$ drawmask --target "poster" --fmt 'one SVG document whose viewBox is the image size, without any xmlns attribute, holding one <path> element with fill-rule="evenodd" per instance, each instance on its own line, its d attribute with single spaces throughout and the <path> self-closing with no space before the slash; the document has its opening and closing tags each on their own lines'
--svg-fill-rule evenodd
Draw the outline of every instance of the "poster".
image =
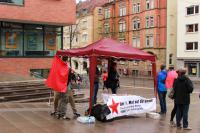
<svg viewBox="0 0 200 133">
<path fill-rule="evenodd" d="M 37 50 L 37 34 L 35 33 L 30 33 L 32 34 L 28 34 L 27 37 L 27 49 L 30 50 Z"/>
<path fill-rule="evenodd" d="M 6 48 L 9 49 L 16 49 L 17 47 L 17 33 L 13 32 L 6 32 Z"/>
<path fill-rule="evenodd" d="M 56 50 L 56 34 L 48 33 L 50 34 L 46 34 L 45 39 L 45 43 L 47 50 Z"/>
<path fill-rule="evenodd" d="M 115 118 L 115 117 L 128 116 L 139 114 L 146 113 L 154 111 L 156 111 L 156 98 L 152 98 L 148 99 L 138 96 L 134 95 L 124 95 L 120 96 L 118 95 L 102 94 L 104 102 L 108 106 L 111 112 L 110 114 L 106 116 L 107 120 Z"/>
</svg>

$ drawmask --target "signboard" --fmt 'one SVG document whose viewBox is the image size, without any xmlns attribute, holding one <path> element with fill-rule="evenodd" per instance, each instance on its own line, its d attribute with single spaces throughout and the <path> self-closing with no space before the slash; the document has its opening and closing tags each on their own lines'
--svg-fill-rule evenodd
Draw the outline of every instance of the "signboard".
<svg viewBox="0 0 200 133">
<path fill-rule="evenodd" d="M 51 33 L 45 35 L 45 41 L 47 50 L 56 50 L 56 42 L 57 44 L 56 39 L 56 34 L 49 34 Z"/>
<path fill-rule="evenodd" d="M 112 119 L 116 117 L 127 116 L 131 115 L 147 113 L 149 112 L 156 111 L 156 98 L 147 99 L 139 96 L 133 95 L 125 95 L 119 96 L 117 95 L 103 94 L 103 98 L 104 102 L 109 108 L 111 112 L 110 114 L 106 116 L 107 120 Z"/>
</svg>

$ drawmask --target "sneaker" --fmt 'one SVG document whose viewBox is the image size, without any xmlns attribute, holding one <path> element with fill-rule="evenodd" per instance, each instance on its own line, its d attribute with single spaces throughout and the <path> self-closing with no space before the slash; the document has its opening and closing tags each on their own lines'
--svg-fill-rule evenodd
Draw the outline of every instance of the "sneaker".
<svg viewBox="0 0 200 133">
<path fill-rule="evenodd" d="M 182 129 L 187 130 L 192 130 L 192 128 L 190 127 L 185 127 Z"/>
<path fill-rule="evenodd" d="M 68 120 L 70 120 L 70 118 L 65 115 L 65 116 L 60 117 L 59 119 Z"/>
<path fill-rule="evenodd" d="M 54 116 L 58 113 L 55 111 L 50 113 L 51 116 Z"/>
<path fill-rule="evenodd" d="M 174 121 L 170 121 L 170 126 L 172 127 L 176 127 L 176 125 Z"/>
<path fill-rule="evenodd" d="M 74 113 L 74 117 L 80 117 L 81 115 L 77 113 Z"/>
</svg>

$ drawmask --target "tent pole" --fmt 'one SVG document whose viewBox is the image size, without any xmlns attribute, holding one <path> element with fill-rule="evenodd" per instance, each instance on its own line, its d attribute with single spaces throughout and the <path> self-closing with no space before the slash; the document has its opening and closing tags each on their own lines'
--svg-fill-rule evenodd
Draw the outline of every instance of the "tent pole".
<svg viewBox="0 0 200 133">
<path fill-rule="evenodd" d="M 89 67 L 89 71 L 90 69 L 89 73 L 90 85 L 90 92 L 89 107 L 89 115 L 91 115 L 91 110 L 93 105 L 93 101 L 94 87 L 94 82 L 96 73 L 97 59 L 95 56 L 91 56 L 89 59 L 90 62 Z"/>
<path fill-rule="evenodd" d="M 152 62 L 152 69 L 154 81 L 154 94 L 156 98 L 157 96 L 157 78 L 156 67 L 156 63 L 154 62 Z"/>
</svg>

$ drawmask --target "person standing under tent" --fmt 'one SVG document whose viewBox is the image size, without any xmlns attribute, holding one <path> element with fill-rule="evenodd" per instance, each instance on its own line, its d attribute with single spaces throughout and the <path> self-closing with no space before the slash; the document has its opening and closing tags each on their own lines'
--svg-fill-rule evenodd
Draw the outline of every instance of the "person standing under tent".
<svg viewBox="0 0 200 133">
<path fill-rule="evenodd" d="M 157 80 L 158 96 L 159 96 L 160 106 L 161 110 L 159 114 L 164 115 L 165 115 L 167 111 L 166 102 L 166 97 L 167 91 L 165 83 L 167 75 L 167 73 L 165 69 L 166 67 L 165 65 L 161 65 L 160 69 L 161 69 L 159 73 L 158 72 Z"/>
<path fill-rule="evenodd" d="M 103 91 L 105 87 L 106 89 L 107 87 L 106 86 L 106 82 L 108 75 L 107 71 L 105 70 L 104 70 L 102 75 L 103 85 Z"/>
<path fill-rule="evenodd" d="M 117 89 L 119 86 L 119 75 L 117 71 L 117 64 L 114 62 L 112 62 L 110 68 L 109 72 L 108 73 L 108 77 L 106 83 L 107 81 L 107 88 L 111 88 L 112 94 L 116 94 L 117 93 Z"/>
<path fill-rule="evenodd" d="M 99 84 L 100 72 L 97 66 L 96 69 L 94 82 L 94 90 L 92 102 L 92 105 L 95 105 L 97 102 L 97 98 L 99 86 Z"/>
</svg>

